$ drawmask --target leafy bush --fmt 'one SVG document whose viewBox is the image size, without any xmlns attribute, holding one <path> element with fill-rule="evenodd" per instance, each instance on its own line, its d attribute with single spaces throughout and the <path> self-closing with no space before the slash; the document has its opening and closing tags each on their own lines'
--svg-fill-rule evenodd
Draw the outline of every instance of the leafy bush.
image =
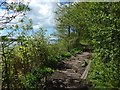
<svg viewBox="0 0 120 90">
<path fill-rule="evenodd" d="M 117 17 L 116 16 L 118 16 L 118 13 L 114 11 L 118 10 L 119 13 L 120 9 L 117 3 L 94 3 L 94 4 L 91 10 L 92 16 L 95 19 L 92 19 L 94 23 L 91 23 L 94 25 L 91 28 L 91 36 L 92 36 L 91 40 L 93 44 L 94 49 L 93 62 L 91 66 L 91 70 L 88 76 L 89 79 L 91 79 L 95 86 L 104 87 L 102 86 L 111 88 L 120 87 L 120 81 L 120 66 L 119 59 L 120 59 L 119 55 L 120 49 L 118 47 L 120 44 L 119 39 L 120 41 L 120 31 L 118 26 L 118 22 L 120 19 Z M 112 9 L 108 10 L 108 7 Z M 113 14 L 113 13 L 117 15 L 115 16 Z M 96 24 L 96 25 L 94 24 L 95 22 Z M 101 13 L 98 13 L 99 12 Z"/>
<path fill-rule="evenodd" d="M 81 53 L 81 50 L 77 48 L 75 48 L 71 50 L 70 53 L 75 56 L 76 54 Z"/>
<path fill-rule="evenodd" d="M 71 57 L 71 53 L 70 52 L 66 52 L 62 54 L 62 57 L 65 58 L 70 58 Z"/>
<path fill-rule="evenodd" d="M 35 67 L 35 68 L 31 70 L 31 72 L 26 73 L 21 79 L 22 82 L 21 82 L 25 87 L 26 89 L 35 88 L 33 89 L 38 89 L 43 88 L 45 80 L 46 79 L 48 75 L 52 74 L 54 71 L 53 69 L 45 67 L 41 68 L 43 67 Z"/>
</svg>

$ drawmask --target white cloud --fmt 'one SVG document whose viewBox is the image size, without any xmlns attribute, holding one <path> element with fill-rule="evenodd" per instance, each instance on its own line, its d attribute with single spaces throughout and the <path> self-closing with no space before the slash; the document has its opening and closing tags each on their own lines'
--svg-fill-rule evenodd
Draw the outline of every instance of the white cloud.
<svg viewBox="0 0 120 90">
<path fill-rule="evenodd" d="M 43 27 L 47 29 L 48 29 L 55 26 L 54 19 L 55 21 L 54 17 L 55 19 L 54 15 L 55 16 L 54 12 L 56 8 L 57 3 L 56 0 L 51 0 L 53 1 L 48 0 L 7 0 L 8 4 L 9 3 L 17 1 L 24 1 L 26 3 L 28 2 L 26 1 L 30 2 L 29 5 L 32 10 L 27 13 L 26 15 L 33 20 L 33 26 L 36 30 L 38 27 L 39 26 Z M 12 20 L 11 23 L 11 24 L 16 23 L 19 18 L 21 18 L 21 16 L 17 16 L 16 19 Z M 3 13 L 3 9 L 0 9 L 0 15 L 2 16 L 1 12 L 2 13 Z"/>
<path fill-rule="evenodd" d="M 35 26 L 33 27 L 40 25 L 40 26 L 45 28 L 54 27 L 55 25 L 54 20 L 54 16 L 55 16 L 54 12 L 56 8 L 57 3 L 53 2 L 49 2 L 49 0 L 31 0 L 30 4 L 29 5 L 32 10 L 31 11 L 27 13 L 27 15 L 30 19 L 31 17 L 33 21 L 33 23 Z M 56 0 L 52 0 L 54 1 Z"/>
</svg>

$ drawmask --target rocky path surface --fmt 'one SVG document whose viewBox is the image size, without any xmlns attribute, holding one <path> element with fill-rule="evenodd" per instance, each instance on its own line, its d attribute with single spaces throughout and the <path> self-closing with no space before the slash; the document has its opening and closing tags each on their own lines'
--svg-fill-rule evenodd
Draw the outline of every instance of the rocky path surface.
<svg viewBox="0 0 120 90">
<path fill-rule="evenodd" d="M 73 56 L 69 59 L 63 61 L 59 63 L 57 69 L 59 69 L 55 71 L 49 78 L 46 82 L 46 86 L 45 90 L 88 90 L 87 87 L 86 87 L 82 84 L 87 84 L 87 82 L 82 80 L 81 77 L 83 77 L 83 74 L 85 70 L 88 65 L 89 60 L 91 57 L 91 53 L 87 52 L 82 52 L 84 53 L 78 54 L 74 57 Z"/>
</svg>

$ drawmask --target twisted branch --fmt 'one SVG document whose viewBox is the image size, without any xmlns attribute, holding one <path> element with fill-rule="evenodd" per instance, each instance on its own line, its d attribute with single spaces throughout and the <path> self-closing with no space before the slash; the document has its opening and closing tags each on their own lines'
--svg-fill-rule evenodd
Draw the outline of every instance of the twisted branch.
<svg viewBox="0 0 120 90">
<path fill-rule="evenodd" d="M 1 16 L 0 17 L 0 30 L 2 30 L 7 27 L 8 22 L 9 23 L 18 16 L 21 15 L 25 15 L 25 12 L 30 10 L 31 9 L 27 6 L 29 5 L 22 4 L 24 3 L 20 2 L 15 3 L 17 2 L 8 3 L 4 1 L 5 2 L 1 2 L 0 5 L 1 12 L 2 10 L 4 12 L 4 15 L 3 12 Z"/>
</svg>

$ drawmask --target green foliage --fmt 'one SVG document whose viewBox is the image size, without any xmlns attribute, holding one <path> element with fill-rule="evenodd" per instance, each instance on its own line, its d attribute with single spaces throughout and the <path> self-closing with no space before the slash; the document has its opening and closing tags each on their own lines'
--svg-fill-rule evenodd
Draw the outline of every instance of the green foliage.
<svg viewBox="0 0 120 90">
<path fill-rule="evenodd" d="M 32 29 L 32 22 L 31 18 L 29 21 L 25 16 L 23 19 L 21 19 L 19 24 L 22 24 L 20 25 L 12 25 L 11 28 L 14 31 L 10 32 L 13 34 L 14 33 L 20 35 L 15 39 L 15 43 L 14 44 L 14 40 L 7 38 L 9 35 L 8 35 L 4 37 L 3 35 L 2 39 L 3 43 L 2 44 L 2 49 L 1 49 L 3 54 L 2 57 L 2 66 L 3 72 L 2 74 L 3 78 L 3 82 L 2 87 L 3 89 L 16 88 L 23 87 L 31 88 L 31 87 L 27 85 L 31 85 L 37 81 L 37 78 L 42 78 L 46 75 L 50 73 L 52 69 L 51 70 L 48 66 L 48 63 L 52 61 L 54 59 L 50 58 L 49 60 L 49 56 L 53 55 L 52 54 L 52 53 L 48 51 L 50 51 L 49 46 L 47 42 L 48 42 L 48 38 L 44 37 L 46 30 L 45 30 L 41 28 L 37 31 L 35 33 Z M 37 72 L 42 75 L 43 73 L 43 76 L 38 77 L 38 74 L 36 75 L 30 75 L 31 71 L 32 70 L 37 67 L 41 68 L 41 70 L 37 70 L 40 72 Z M 31 36 L 29 33 L 29 31 L 31 31 L 33 32 Z M 25 83 L 22 83 L 22 79 L 24 82 Z M 21 29 L 21 31 L 17 31 L 20 29 Z M 53 62 L 53 67 L 54 65 L 54 60 Z M 43 66 L 47 68 L 42 68 Z M 23 79 L 20 78 L 24 78 L 24 81 Z M 28 81 L 29 83 L 29 84 L 27 83 Z M 39 84 L 41 83 L 40 81 Z"/>
<path fill-rule="evenodd" d="M 46 80 L 42 80 L 44 79 L 49 75 L 55 71 L 50 68 L 42 67 L 44 68 L 38 67 L 36 67 L 32 69 L 31 72 L 27 73 L 23 76 L 21 81 L 23 82 L 20 82 L 24 84 L 22 85 L 24 85 L 26 89 L 34 88 L 38 89 L 43 88 L 44 85 L 43 85 L 45 81 Z"/>
<path fill-rule="evenodd" d="M 62 57 L 62 53 L 64 53 L 66 51 L 64 47 L 63 43 L 51 44 L 48 43 L 49 38 L 47 37 L 45 37 L 46 30 L 40 28 L 36 31 L 32 30 L 32 23 L 31 19 L 25 24 L 24 24 L 27 20 L 26 16 L 25 18 L 20 20 L 21 26 L 15 25 L 14 25 L 10 28 L 13 29 L 16 34 L 17 32 L 16 32 L 20 27 L 22 31 L 20 32 L 18 32 L 19 36 L 16 38 L 15 43 L 16 44 L 11 45 L 11 47 L 4 44 L 3 46 L 6 47 L 4 51 L 2 52 L 6 53 L 5 56 L 2 57 L 6 59 L 3 62 L 3 88 L 20 88 L 18 87 L 24 88 L 28 88 L 26 89 L 33 88 L 39 88 L 43 87 L 44 78 L 45 78 L 51 74 L 54 70 L 58 62 L 63 59 Z M 2 37 L 4 41 L 4 43 L 8 42 L 8 43 L 12 42 L 6 37 Z M 32 33 L 30 36 L 29 31 L 32 31 Z"/>
<path fill-rule="evenodd" d="M 29 5 L 26 5 L 21 2 L 18 3 L 20 4 L 16 3 L 13 2 L 9 4 L 8 7 L 10 10 L 16 10 L 18 12 L 22 12 L 26 10 L 30 11 L 31 9 L 27 6 Z"/>
<path fill-rule="evenodd" d="M 65 58 L 70 58 L 71 57 L 71 53 L 70 52 L 66 52 L 62 54 L 62 57 Z"/>
<path fill-rule="evenodd" d="M 92 63 L 90 72 L 88 76 L 88 78 L 90 78 L 95 86 L 98 87 L 98 86 L 101 87 L 107 87 L 112 88 L 120 86 L 119 85 L 118 82 L 119 84 L 119 79 L 118 75 L 119 77 L 118 70 L 118 65 L 117 67 L 114 61 L 110 61 L 109 63 L 105 64 L 103 63 L 100 57 L 96 54 L 96 57 L 95 55 Z"/>
<path fill-rule="evenodd" d="M 81 53 L 81 52 L 79 48 L 75 48 L 71 50 L 70 52 L 74 57 L 77 53 Z"/>
<path fill-rule="evenodd" d="M 115 14 L 115 10 L 118 10 L 119 13 L 120 8 L 118 7 L 119 3 L 94 3 L 92 7 L 91 6 L 91 11 L 92 15 L 90 16 L 95 17 L 91 19 L 93 25 L 90 27 L 91 31 L 92 41 L 94 49 L 93 61 L 90 73 L 88 77 L 93 81 L 96 86 L 105 87 L 109 87 L 113 88 L 115 87 L 119 87 L 119 80 L 120 82 L 119 75 L 120 75 L 119 70 L 120 63 L 119 62 L 119 55 L 120 49 L 118 47 L 120 44 L 119 39 L 120 33 L 119 28 L 117 23 L 119 20 L 117 11 Z"/>
<path fill-rule="evenodd" d="M 58 38 L 62 39 L 62 40 L 67 43 L 65 44 L 67 47 L 69 52 L 72 49 L 77 47 L 78 49 L 80 46 L 80 41 L 84 41 L 88 40 L 89 42 L 90 33 L 88 29 L 89 29 L 89 23 L 88 21 L 90 12 L 89 14 L 89 8 L 86 8 L 90 6 L 86 3 L 74 3 L 73 5 L 71 4 L 67 6 L 63 6 L 59 8 L 58 9 L 56 13 L 57 17 L 56 20 L 57 18 L 57 34 L 56 34 Z"/>
</svg>

